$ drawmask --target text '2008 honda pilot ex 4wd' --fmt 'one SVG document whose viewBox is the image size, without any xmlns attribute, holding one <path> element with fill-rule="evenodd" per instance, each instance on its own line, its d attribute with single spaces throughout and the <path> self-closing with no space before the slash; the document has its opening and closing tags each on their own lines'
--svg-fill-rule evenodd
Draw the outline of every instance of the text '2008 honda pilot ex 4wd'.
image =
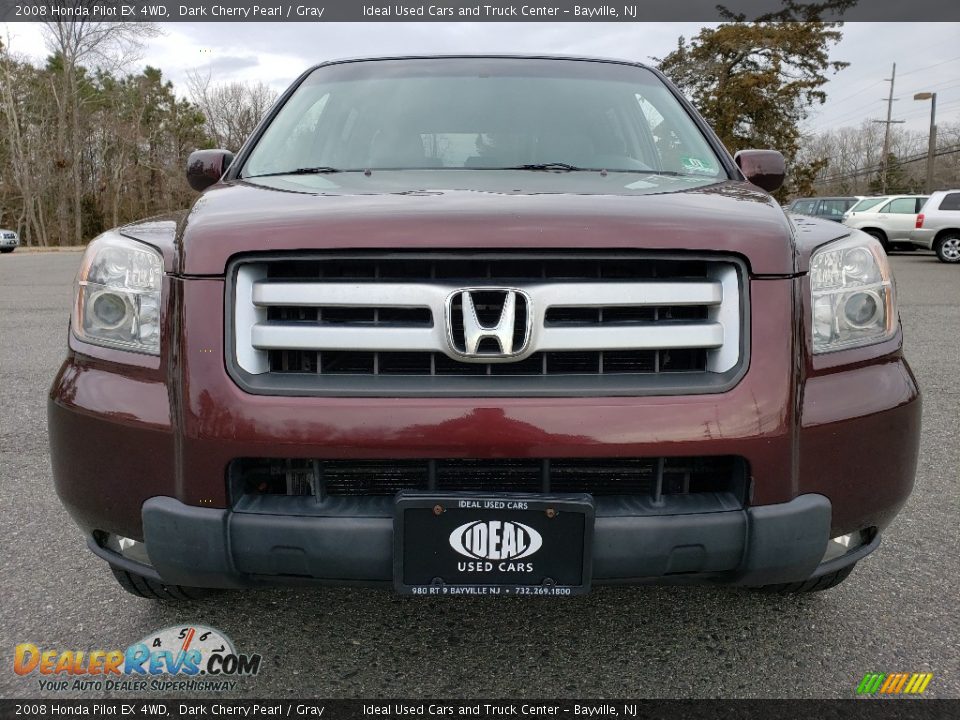
<svg viewBox="0 0 960 720">
<path fill-rule="evenodd" d="M 188 179 L 202 194 L 188 211 L 121 227 L 92 241 L 79 270 L 67 358 L 53 385 L 48 409 L 56 490 L 89 543 L 129 591 L 148 597 L 194 598 L 209 589 L 292 583 L 382 583 L 408 594 L 571 595 L 602 583 L 699 582 L 813 591 L 834 585 L 874 548 L 912 489 L 918 447 L 920 398 L 902 349 L 893 277 L 877 240 L 835 223 L 787 216 L 769 193 L 783 181 L 784 159 L 774 151 L 746 150 L 732 159 L 688 102 L 657 71 L 624 62 L 544 57 L 423 57 L 331 62 L 309 70 L 284 94 L 238 154 L 201 150 L 189 158 Z"/>
</svg>

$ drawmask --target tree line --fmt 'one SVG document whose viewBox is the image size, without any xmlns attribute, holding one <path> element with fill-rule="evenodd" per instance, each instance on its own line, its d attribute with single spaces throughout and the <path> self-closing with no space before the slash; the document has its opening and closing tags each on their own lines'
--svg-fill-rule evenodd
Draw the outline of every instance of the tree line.
<svg viewBox="0 0 960 720">
<path fill-rule="evenodd" d="M 145 42 L 157 32 L 151 25 L 67 21 L 45 24 L 44 31 L 50 55 L 40 66 L 14 54 L 0 41 L 0 227 L 17 229 L 24 244 L 42 246 L 74 245 L 86 242 L 103 230 L 133 220 L 187 207 L 195 196 L 184 180 L 185 159 L 194 149 L 216 147 L 237 149 L 275 98 L 272 90 L 260 83 L 213 84 L 209 74 L 191 73 L 185 97 L 179 95 L 160 69 L 148 66 L 137 72 L 127 71 Z"/>
<path fill-rule="evenodd" d="M 805 135 L 801 154 L 802 161 L 810 162 L 820 157 L 827 160 L 814 176 L 811 189 L 818 195 L 862 195 L 883 193 L 880 169 L 883 159 L 882 153 L 884 128 L 879 124 L 866 120 L 858 127 L 844 127 Z M 926 171 L 929 135 L 927 130 L 916 131 L 897 128 L 891 131 L 891 152 L 888 158 L 886 194 L 908 194 L 925 192 Z M 960 187 L 960 121 L 940 121 L 937 127 L 933 182 L 933 190 Z"/>
</svg>

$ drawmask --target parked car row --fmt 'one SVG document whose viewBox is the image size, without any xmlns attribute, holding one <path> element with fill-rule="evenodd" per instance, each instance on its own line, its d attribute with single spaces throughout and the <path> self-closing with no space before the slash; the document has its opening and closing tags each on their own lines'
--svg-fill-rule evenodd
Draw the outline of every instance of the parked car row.
<svg viewBox="0 0 960 720">
<path fill-rule="evenodd" d="M 913 234 L 916 228 L 917 216 L 929 196 L 917 195 L 893 195 L 865 199 L 856 204 L 841 220 L 848 227 L 859 229 L 876 238 L 887 251 L 894 249 L 914 249 Z"/>
<path fill-rule="evenodd" d="M 914 249 L 918 247 L 934 251 L 942 262 L 960 263 L 960 190 L 942 190 L 928 195 L 891 195 L 868 197 L 857 196 L 845 197 L 797 198 L 786 208 L 788 212 L 833 220 L 871 235 L 876 238 L 888 252 L 892 249 Z"/>
</svg>

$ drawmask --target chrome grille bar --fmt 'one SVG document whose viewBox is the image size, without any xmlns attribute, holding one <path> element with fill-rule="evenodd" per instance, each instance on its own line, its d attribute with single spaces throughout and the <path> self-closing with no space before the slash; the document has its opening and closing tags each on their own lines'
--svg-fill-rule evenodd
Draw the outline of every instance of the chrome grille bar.
<svg viewBox="0 0 960 720">
<path fill-rule="evenodd" d="M 251 328 L 250 343 L 257 350 L 433 351 L 446 353 L 457 360 L 459 356 L 450 352 L 443 323 L 446 299 L 460 287 L 446 284 L 274 282 L 260 280 L 252 282 L 252 302 L 255 307 L 285 306 L 290 307 L 429 308 L 433 316 L 433 328 L 365 327 L 324 324 L 321 318 L 313 324 L 256 322 Z M 516 359 L 521 359 L 537 351 L 717 348 L 724 344 L 724 327 L 719 322 L 579 327 L 544 327 L 544 316 L 551 307 L 601 307 L 718 305 L 724 297 L 721 282 L 666 282 L 644 281 L 632 283 L 557 283 L 525 285 L 523 289 L 531 298 L 534 316 L 533 335 L 528 351 Z"/>
<path fill-rule="evenodd" d="M 321 351 L 326 350 L 380 351 L 442 351 L 445 345 L 444 338 L 433 329 L 335 326 L 326 327 L 296 323 L 280 324 L 257 324 L 253 326 L 251 343 L 256 350 L 284 349 Z"/>
<path fill-rule="evenodd" d="M 454 288 L 445 289 L 441 286 L 426 284 L 398 283 L 280 282 L 259 280 L 252 285 L 252 303 L 259 307 L 279 306 L 300 307 L 427 307 L 442 306 L 444 299 Z"/>
<path fill-rule="evenodd" d="M 646 349 L 674 349 L 697 348 L 715 349 L 723 345 L 723 326 L 718 323 L 677 323 L 668 325 L 591 327 L 564 328 L 550 327 L 542 329 L 537 347 L 542 351 L 561 351 L 575 349 L 584 351 Z"/>
<path fill-rule="evenodd" d="M 299 350 L 406 351 L 447 352 L 446 336 L 435 328 L 327 327 L 297 323 L 280 324 L 255 324 L 252 329 L 252 346 L 258 350 L 287 349 Z M 723 325 L 715 323 L 678 323 L 667 326 L 630 327 L 626 326 L 567 328 L 549 327 L 540 330 L 534 351 L 661 349 L 702 348 L 713 349 L 723 345 Z"/>
<path fill-rule="evenodd" d="M 253 283 L 252 300 L 255 306 L 326 307 L 419 307 L 442 308 L 447 296 L 461 288 L 457 285 L 421 283 L 395 283 L 283 282 L 261 280 Z M 693 281 L 661 282 L 648 280 L 635 282 L 524 284 L 523 289 L 537 301 L 535 308 L 567 307 L 682 306 L 719 304 L 723 298 L 722 282 L 701 282 Z"/>
</svg>

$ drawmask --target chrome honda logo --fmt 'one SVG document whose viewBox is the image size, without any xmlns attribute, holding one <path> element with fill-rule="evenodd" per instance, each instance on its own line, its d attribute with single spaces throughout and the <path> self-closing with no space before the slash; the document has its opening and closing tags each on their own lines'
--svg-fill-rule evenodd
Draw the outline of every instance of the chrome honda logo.
<svg viewBox="0 0 960 720">
<path fill-rule="evenodd" d="M 466 361 L 495 362 L 516 359 L 526 351 L 530 343 L 532 308 L 529 295 L 518 288 L 468 288 L 456 291 L 448 297 L 446 307 L 446 319 L 448 342 L 455 355 Z M 491 348 L 485 340 L 494 341 L 496 349 Z"/>
<path fill-rule="evenodd" d="M 464 524 L 453 530 L 449 537 L 449 544 L 454 551 L 466 557 L 482 560 L 513 560 L 530 556 L 537 552 L 542 545 L 542 536 L 530 526 L 512 521 L 489 520 L 491 521 L 476 521 Z"/>
</svg>

